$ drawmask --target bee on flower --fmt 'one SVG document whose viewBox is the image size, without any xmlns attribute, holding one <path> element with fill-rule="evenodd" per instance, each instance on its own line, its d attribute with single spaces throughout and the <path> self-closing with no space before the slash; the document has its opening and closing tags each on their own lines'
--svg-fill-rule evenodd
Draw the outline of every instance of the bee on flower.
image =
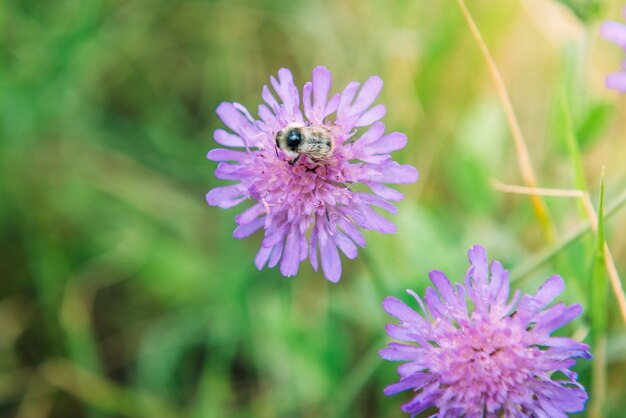
<svg viewBox="0 0 626 418">
<path fill-rule="evenodd" d="M 390 153 L 405 147 L 408 138 L 400 132 L 385 133 L 385 125 L 380 121 L 387 111 L 384 105 L 374 103 L 384 84 L 379 76 L 370 77 L 362 86 L 356 82 L 349 83 L 341 93 L 330 96 L 331 72 L 321 65 L 312 71 L 312 81 L 305 83 L 302 90 L 302 108 L 299 93 L 290 71 L 284 68 L 278 71 L 278 78 L 269 78 L 275 94 L 265 85 L 262 91 L 263 104 L 259 105 L 257 120 L 242 104 L 224 102 L 217 107 L 217 114 L 230 130 L 217 129 L 214 134 L 215 141 L 226 148 L 212 149 L 207 159 L 219 162 L 215 174 L 217 178 L 236 182 L 210 190 L 207 195 L 208 204 L 227 209 L 247 201 L 253 203 L 237 216 L 234 238 L 246 238 L 262 228 L 264 236 L 255 260 L 257 268 L 280 266 L 281 273 L 287 277 L 297 274 L 300 263 L 308 258 L 317 272 L 319 262 L 326 278 L 336 283 L 341 277 L 340 251 L 351 260 L 357 256 L 357 246 L 365 247 L 365 239 L 359 228 L 394 234 L 396 226 L 376 211 L 374 206 L 395 214 L 396 208 L 391 202 L 402 200 L 404 195 L 386 185 L 414 183 L 418 177 L 417 169 L 409 165 L 402 165 L 392 160 Z M 355 183 L 369 187 L 369 192 L 352 190 Z"/>
</svg>

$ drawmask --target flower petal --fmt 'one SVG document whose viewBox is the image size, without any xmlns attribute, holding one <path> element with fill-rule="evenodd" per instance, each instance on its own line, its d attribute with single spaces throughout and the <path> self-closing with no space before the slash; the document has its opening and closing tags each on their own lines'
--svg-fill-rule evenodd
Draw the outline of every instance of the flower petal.
<svg viewBox="0 0 626 418">
<path fill-rule="evenodd" d="M 623 71 L 610 74 L 605 78 L 605 84 L 607 88 L 612 89 L 618 90 L 622 93 L 626 93 L 626 71 Z"/>
<path fill-rule="evenodd" d="M 404 197 L 404 195 L 396 190 L 379 183 L 370 183 L 369 186 L 373 192 L 384 199 L 394 201 L 401 201 Z"/>
<path fill-rule="evenodd" d="M 297 229 L 293 228 L 291 232 L 287 236 L 283 255 L 280 267 L 280 271 L 285 277 L 296 276 L 300 262 L 299 256 L 300 252 L 300 233 Z"/>
<path fill-rule="evenodd" d="M 312 73 L 313 97 L 313 102 L 311 112 L 307 117 L 315 124 L 321 123 L 326 115 L 325 114 L 326 107 L 332 81 L 332 76 L 329 70 L 323 66 L 317 66 Z"/>
<path fill-rule="evenodd" d="M 318 271 L 318 267 L 317 234 L 317 228 L 313 228 L 312 232 L 311 232 L 309 252 L 309 259 L 313 269 L 317 272 Z"/>
<path fill-rule="evenodd" d="M 384 310 L 390 315 L 395 317 L 399 319 L 403 322 L 413 322 L 419 324 L 421 324 L 424 320 L 421 315 L 411 308 L 405 303 L 399 299 L 394 297 L 388 297 L 384 299 L 382 305 Z"/>
<path fill-rule="evenodd" d="M 236 216 L 235 220 L 237 224 L 241 225 L 242 224 L 248 223 L 262 215 L 266 214 L 266 210 L 264 206 L 260 204 L 255 204 L 240 214 Z"/>
<path fill-rule="evenodd" d="M 555 299 L 558 295 L 562 293 L 565 287 L 563 279 L 557 275 L 553 275 L 541 285 L 534 298 L 539 301 L 545 306 L 546 306 Z"/>
<path fill-rule="evenodd" d="M 378 76 L 372 76 L 364 83 L 356 99 L 351 107 L 351 112 L 360 115 L 372 105 L 380 93 L 383 87 L 383 83 L 382 79 Z"/>
<path fill-rule="evenodd" d="M 284 112 L 283 116 L 284 122 L 295 121 L 302 122 L 302 115 L 299 109 L 299 93 L 293 81 L 293 77 L 292 72 L 285 68 L 281 68 L 278 72 L 278 82 L 274 77 L 270 77 L 270 81 L 280 99 L 282 100 L 283 104 L 280 111 Z"/>
<path fill-rule="evenodd" d="M 421 388 L 425 382 L 427 382 L 432 376 L 428 373 L 416 373 L 406 378 L 401 380 L 397 383 L 387 386 L 384 390 L 384 395 L 389 396 L 410 389 L 417 388 Z"/>
<path fill-rule="evenodd" d="M 344 234 L 338 231 L 332 236 L 337 247 L 350 259 L 354 259 L 357 255 L 357 248 L 354 242 L 351 240 Z"/>
<path fill-rule="evenodd" d="M 366 193 L 355 193 L 354 196 L 358 198 L 362 202 L 367 203 L 365 204 L 376 206 L 381 208 L 390 213 L 395 214 L 397 211 L 396 207 L 392 204 L 381 198 L 377 196 Z"/>
<path fill-rule="evenodd" d="M 394 161 L 389 161 L 383 165 L 372 167 L 374 169 L 370 174 L 370 180 L 374 182 L 397 184 L 407 184 L 414 183 L 418 178 L 418 173 L 416 169 L 409 165 L 401 165 Z"/>
<path fill-rule="evenodd" d="M 429 274 L 430 279 L 439 293 L 442 297 L 446 304 L 455 310 L 458 310 L 461 306 L 461 302 L 458 297 L 456 293 L 454 288 L 447 277 L 443 272 L 436 270 L 432 270 Z"/>
<path fill-rule="evenodd" d="M 272 252 L 273 247 L 268 247 L 260 246 L 259 250 L 256 255 L 255 258 L 255 264 L 258 269 L 258 270 L 262 270 L 266 264 Z"/>
<path fill-rule="evenodd" d="M 337 222 L 337 224 L 346 235 L 359 246 L 364 247 L 366 243 L 365 238 L 358 228 L 353 224 L 342 217 Z"/>
<path fill-rule="evenodd" d="M 391 361 L 406 361 L 423 356 L 424 350 L 422 347 L 411 345 L 395 343 L 388 343 L 388 347 L 383 349 L 379 351 L 379 354 L 383 359 Z"/>
<path fill-rule="evenodd" d="M 215 173 L 215 178 L 223 180 L 231 180 L 242 181 L 242 174 L 241 174 L 243 166 L 239 164 L 231 164 L 224 162 L 220 162 L 217 167 Z"/>
<path fill-rule="evenodd" d="M 388 154 L 392 152 L 396 151 L 405 147 L 407 143 L 407 137 L 405 134 L 398 132 L 393 132 L 384 136 L 374 143 L 369 146 L 367 150 L 369 154 Z"/>
<path fill-rule="evenodd" d="M 304 110 L 304 114 L 309 121 L 313 124 L 319 124 L 320 121 L 314 120 L 314 115 L 312 110 L 311 93 L 312 95 L 313 86 L 312 82 L 306 82 L 303 87 L 302 98 L 303 106 Z"/>
<path fill-rule="evenodd" d="M 214 133 L 214 140 L 221 145 L 233 147 L 244 147 L 245 145 L 243 140 L 240 136 L 236 134 L 230 133 L 222 129 L 217 129 Z"/>
<path fill-rule="evenodd" d="M 537 323 L 533 330 L 534 333 L 544 334 L 548 335 L 557 329 L 562 327 L 577 318 L 582 312 L 582 307 L 579 305 L 572 305 L 568 307 L 560 303 L 544 311 L 539 315 L 535 319 Z"/>
<path fill-rule="evenodd" d="M 256 127 L 238 108 L 240 105 L 236 107 L 234 103 L 224 102 L 217 107 L 216 112 L 220 118 L 231 130 L 239 135 L 244 141 L 246 143 L 251 146 L 256 143 L 256 139 L 261 132 Z"/>
<path fill-rule="evenodd" d="M 281 240 L 272 247 L 272 251 L 271 255 L 269 259 L 268 266 L 270 268 L 272 268 L 276 266 L 280 260 L 283 254 L 283 247 L 284 245 L 282 240 Z"/>
<path fill-rule="evenodd" d="M 388 234 L 395 233 L 397 229 L 393 223 L 379 214 L 366 204 L 360 204 L 355 206 L 350 212 L 355 223 L 362 228 L 377 231 L 381 233 Z"/>
<path fill-rule="evenodd" d="M 626 25 L 621 23 L 609 21 L 604 23 L 600 28 L 600 33 L 604 38 L 621 46 L 626 49 Z"/>
<path fill-rule="evenodd" d="M 206 200 L 209 205 L 226 209 L 237 205 L 246 199 L 247 197 L 243 187 L 239 184 L 217 187 L 209 191 L 206 196 Z"/>
<path fill-rule="evenodd" d="M 341 274 L 341 262 L 337 248 L 333 240 L 329 239 L 329 236 L 324 232 L 319 234 L 319 241 L 320 255 L 322 267 L 325 277 L 330 281 L 334 283 L 339 281 Z"/>
<path fill-rule="evenodd" d="M 249 157 L 249 154 L 245 152 L 227 149 L 216 148 L 209 151 L 207 155 L 207 159 L 214 161 L 241 161 Z"/>
<path fill-rule="evenodd" d="M 265 217 L 260 217 L 262 218 L 257 218 L 245 224 L 241 224 L 236 227 L 233 233 L 233 237 L 238 239 L 242 239 L 247 237 L 251 235 L 257 231 L 263 226 L 265 222 Z"/>
<path fill-rule="evenodd" d="M 378 104 L 361 115 L 357 121 L 356 120 L 355 126 L 358 127 L 368 126 L 377 121 L 378 121 L 384 117 L 386 113 L 386 108 L 383 104 Z"/>
</svg>

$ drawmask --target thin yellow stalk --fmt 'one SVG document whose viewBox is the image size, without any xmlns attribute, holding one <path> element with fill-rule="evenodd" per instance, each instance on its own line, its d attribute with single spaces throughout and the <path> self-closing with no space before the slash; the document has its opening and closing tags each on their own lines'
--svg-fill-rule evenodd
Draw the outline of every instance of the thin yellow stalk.
<svg viewBox="0 0 626 418">
<path fill-rule="evenodd" d="M 536 187 L 537 183 L 528 150 L 503 80 L 499 70 L 471 14 L 465 4 L 464 0 L 457 0 L 457 3 L 463 14 L 471 33 L 482 53 L 486 62 L 493 82 L 503 107 L 515 146 L 518 163 L 524 184 L 528 187 L 532 188 Z M 555 239 L 554 232 L 548 211 L 544 201 L 539 195 L 532 193 L 530 195 L 536 217 L 542 226 L 546 240 L 553 243 Z"/>
<path fill-rule="evenodd" d="M 606 396 L 606 367 L 593 367 L 592 374 L 592 391 L 593 395 L 589 413 L 592 418 L 600 418 L 604 416 L 602 412 L 602 406 L 605 402 Z M 596 364 L 602 365 L 606 365 L 606 350 L 607 340 L 605 335 L 597 336 L 594 349 L 594 360 Z"/>
<path fill-rule="evenodd" d="M 508 193 L 557 197 L 576 197 L 582 200 L 592 231 L 597 231 L 597 217 L 588 193 L 580 190 L 572 189 L 561 189 L 533 188 L 515 185 L 508 185 L 493 179 L 492 185 L 495 189 Z M 621 315 L 624 322 L 626 325 L 626 296 L 614 261 L 609 249 L 608 245 L 605 240 L 604 244 L 605 258 L 605 264 L 613 292 L 617 300 Z"/>
<path fill-rule="evenodd" d="M 586 194 L 580 190 L 574 189 L 560 189 L 546 188 L 530 187 L 515 185 L 509 185 L 494 179 L 491 182 L 494 189 L 508 193 L 529 195 L 536 194 L 543 196 L 558 197 L 581 197 Z"/>
</svg>

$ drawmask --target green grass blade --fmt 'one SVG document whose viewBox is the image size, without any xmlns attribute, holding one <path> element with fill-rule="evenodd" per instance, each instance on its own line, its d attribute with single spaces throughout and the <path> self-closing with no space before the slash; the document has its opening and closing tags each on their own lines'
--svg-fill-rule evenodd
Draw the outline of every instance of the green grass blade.
<svg viewBox="0 0 626 418">
<path fill-rule="evenodd" d="M 387 339 L 385 338 L 376 340 L 355 366 L 351 372 L 347 375 L 345 380 L 338 391 L 339 395 L 332 407 L 334 413 L 330 415 L 339 418 L 344 417 L 348 414 L 350 405 L 355 401 L 359 393 L 379 367 L 384 364 L 378 353 L 380 349 L 384 347 Z"/>
<path fill-rule="evenodd" d="M 593 258 L 590 277 L 590 302 L 591 332 L 593 340 L 593 350 L 595 358 L 593 363 L 592 396 L 593 401 L 590 410 L 591 416 L 596 417 L 604 416 L 603 411 L 603 406 L 606 395 L 606 388 L 607 366 L 606 357 L 608 312 L 607 305 L 608 286 L 607 273 L 605 268 L 604 233 L 604 172 L 602 172 L 600 199 L 598 211 L 598 221 L 596 235 L 596 246 Z"/>
<path fill-rule="evenodd" d="M 573 167 L 574 173 L 574 184 L 576 189 L 587 191 L 587 181 L 584 171 L 583 160 L 580 151 L 574 125 L 572 119 L 571 111 L 566 91 L 564 89 L 561 95 L 561 110 L 565 131 L 564 133 L 567 147 Z M 584 208 L 581 208 L 583 215 L 584 213 Z"/>
<path fill-rule="evenodd" d="M 536 269 L 540 267 L 558 254 L 562 250 L 578 240 L 585 234 L 591 230 L 591 225 L 587 223 L 567 235 L 555 244 L 549 246 L 531 256 L 526 258 L 526 261 L 521 264 L 516 268 L 511 271 L 511 281 L 514 282 L 528 276 Z M 607 219 L 611 218 L 626 202 L 626 191 L 624 191 L 607 206 L 606 215 Z M 604 210 L 603 206 L 601 209 Z"/>
<path fill-rule="evenodd" d="M 596 244 L 590 278 L 591 312 L 592 333 L 597 336 L 606 334 L 607 322 L 607 304 L 608 284 L 605 266 L 604 237 L 604 174 L 601 181 L 600 201 L 598 212 L 598 222 L 596 234 Z"/>
</svg>

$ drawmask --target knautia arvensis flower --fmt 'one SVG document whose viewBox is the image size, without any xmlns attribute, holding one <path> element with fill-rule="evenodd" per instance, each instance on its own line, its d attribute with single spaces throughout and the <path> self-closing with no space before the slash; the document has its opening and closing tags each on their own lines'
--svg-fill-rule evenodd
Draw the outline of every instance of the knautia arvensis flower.
<svg viewBox="0 0 626 418">
<path fill-rule="evenodd" d="M 255 260 L 257 268 L 280 266 L 282 275 L 293 276 L 298 272 L 299 264 L 308 258 L 316 272 L 318 267 L 318 250 L 324 277 L 333 282 L 339 281 L 341 274 L 340 250 L 350 259 L 357 256 L 357 246 L 365 247 L 365 240 L 359 228 L 394 234 L 396 226 L 377 212 L 374 206 L 395 214 L 396 208 L 389 201 L 400 201 L 404 195 L 386 185 L 414 183 L 419 175 L 413 166 L 399 164 L 391 159 L 390 153 L 405 147 L 408 138 L 400 132 L 385 133 L 385 125 L 379 120 L 387 113 L 384 105 L 374 103 L 383 86 L 381 77 L 370 77 L 362 86 L 356 82 L 349 83 L 341 93 L 330 96 L 331 72 L 321 65 L 312 71 L 312 81 L 305 83 L 302 90 L 302 109 L 300 105 L 300 95 L 290 71 L 284 68 L 278 71 L 278 78 L 270 78 L 276 97 L 266 85 L 261 92 L 265 103 L 259 106 L 257 120 L 241 104 L 224 102 L 217 107 L 217 114 L 231 131 L 217 129 L 213 135 L 216 142 L 229 148 L 212 149 L 207 159 L 220 162 L 215 173 L 217 178 L 236 182 L 230 185 L 214 188 L 206 195 L 209 205 L 229 208 L 251 199 L 253 204 L 236 217 L 234 237 L 242 239 L 263 228 L 264 238 Z M 320 132 L 311 149 L 318 147 L 319 153 L 306 153 L 298 147 L 311 129 Z M 358 184 L 367 185 L 372 193 L 355 190 Z M 358 128 L 366 130 L 360 136 Z"/>
<path fill-rule="evenodd" d="M 603 24 L 600 29 L 601 34 L 607 39 L 619 45 L 626 51 L 626 24 L 616 22 L 612 21 L 608 21 Z M 618 90 L 622 93 L 626 93 L 626 59 L 622 64 L 622 70 L 608 75 L 605 80 L 606 87 L 612 89 Z M 624 15 L 626 18 L 626 7 L 624 10 Z"/>
<path fill-rule="evenodd" d="M 580 305 L 565 306 L 562 302 L 547 307 L 564 289 L 563 279 L 556 275 L 550 277 L 534 295 L 515 293 L 511 301 L 508 273 L 497 260 L 489 266 L 485 250 L 477 245 L 469 250 L 470 267 L 466 275 L 464 285 L 458 284 L 454 287 L 443 273 L 435 270 L 428 274 L 435 287 L 428 287 L 423 300 L 412 291 L 408 291 L 416 300 L 423 313 L 418 313 L 397 298 L 387 297 L 382 304 L 386 312 L 399 319 L 399 324 L 387 324 L 387 335 L 406 343 L 391 343 L 379 353 L 386 360 L 407 362 L 398 367 L 400 381 L 385 388 L 385 395 L 392 395 L 405 390 L 414 391 L 414 397 L 402 406 L 402 410 L 413 417 L 430 409 L 434 411 L 430 416 L 442 418 L 463 417 L 567 417 L 567 413 L 583 411 L 587 396 L 584 387 L 576 381 L 577 375 L 570 369 L 575 363 L 574 357 L 590 359 L 589 346 L 566 337 L 550 336 L 554 331 L 576 318 L 583 311 Z"/>
</svg>

